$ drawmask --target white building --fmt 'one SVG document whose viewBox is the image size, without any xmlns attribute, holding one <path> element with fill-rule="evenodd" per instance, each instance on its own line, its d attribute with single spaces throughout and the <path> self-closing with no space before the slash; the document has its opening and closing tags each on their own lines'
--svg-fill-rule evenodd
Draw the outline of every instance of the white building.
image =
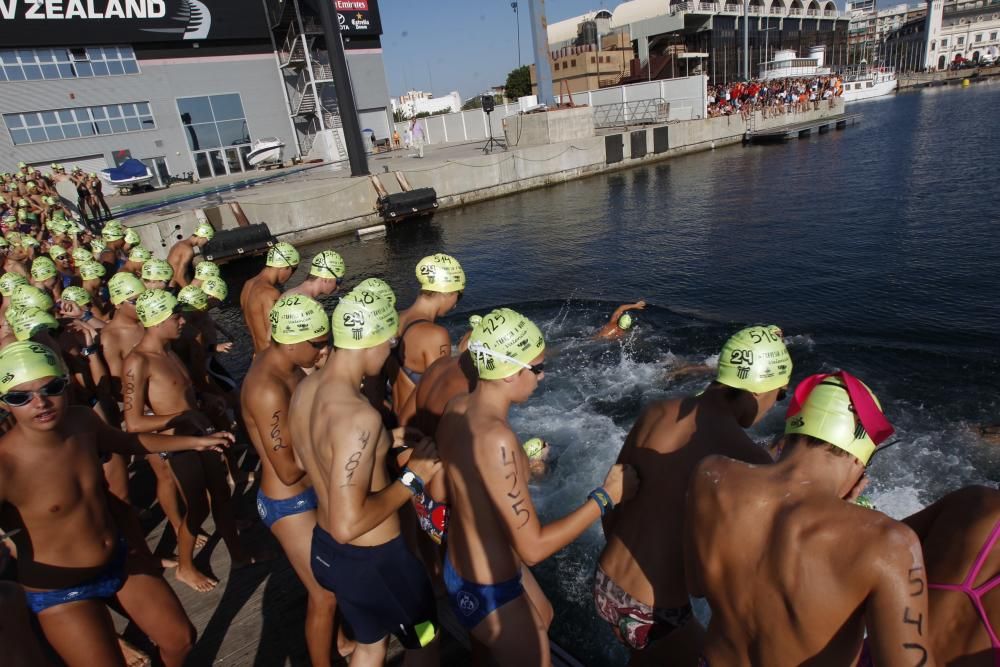
<svg viewBox="0 0 1000 667">
<path fill-rule="evenodd" d="M 404 118 L 411 118 L 422 113 L 432 114 L 454 112 L 460 112 L 463 103 L 458 91 L 453 91 L 444 97 L 436 98 L 430 93 L 419 91 L 409 91 L 398 98 L 392 98 L 391 103 L 393 112 L 401 111 Z"/>
<path fill-rule="evenodd" d="M 983 2 L 983 0 L 967 0 L 955 2 L 944 2 L 939 24 L 936 20 L 930 20 L 927 39 L 930 56 L 927 60 L 927 66 L 933 69 L 944 69 L 958 59 L 976 62 L 989 61 L 996 61 L 1000 52 L 1000 2 Z"/>
</svg>

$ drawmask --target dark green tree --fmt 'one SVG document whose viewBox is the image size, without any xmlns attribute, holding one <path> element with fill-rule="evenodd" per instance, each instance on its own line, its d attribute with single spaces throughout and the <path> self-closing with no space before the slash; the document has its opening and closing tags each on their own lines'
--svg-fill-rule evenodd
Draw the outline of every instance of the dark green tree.
<svg viewBox="0 0 1000 667">
<path fill-rule="evenodd" d="M 532 88 L 530 74 L 530 70 L 528 66 L 522 66 L 511 71 L 508 75 L 505 86 L 506 90 L 506 95 L 509 99 L 513 100 L 532 94 Z"/>
</svg>

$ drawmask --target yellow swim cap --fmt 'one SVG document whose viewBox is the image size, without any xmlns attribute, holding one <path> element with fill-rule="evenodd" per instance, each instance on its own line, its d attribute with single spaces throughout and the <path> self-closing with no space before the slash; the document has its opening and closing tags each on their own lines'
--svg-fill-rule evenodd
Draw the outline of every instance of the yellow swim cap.
<svg viewBox="0 0 1000 667">
<path fill-rule="evenodd" d="M 0 294 L 4 297 L 10 297 L 18 286 L 25 285 L 29 285 L 29 280 L 20 274 L 9 272 L 0 276 Z"/>
<path fill-rule="evenodd" d="M 5 314 L 6 318 L 11 327 L 15 337 L 19 341 L 24 341 L 29 339 L 41 329 L 57 330 L 59 325 L 54 316 L 43 310 L 32 307 L 10 307 Z"/>
<path fill-rule="evenodd" d="M 195 279 L 203 281 L 211 277 L 218 277 L 220 274 L 220 269 L 218 265 L 213 262 L 208 260 L 204 260 L 196 265 L 194 273 Z"/>
<path fill-rule="evenodd" d="M 67 372 L 60 357 L 46 346 L 32 342 L 15 342 L 0 349 L 0 395 L 5 394 L 17 387 L 36 380 L 48 377 L 67 377 Z"/>
<path fill-rule="evenodd" d="M 80 265 L 79 269 L 82 280 L 92 280 L 101 278 L 106 275 L 106 268 L 100 263 L 96 261 L 87 261 Z"/>
<path fill-rule="evenodd" d="M 188 285 L 181 289 L 177 295 L 177 301 L 183 305 L 185 310 L 206 311 L 208 308 L 208 298 L 204 291 L 199 287 L 192 285 Z"/>
<path fill-rule="evenodd" d="M 308 296 L 298 295 L 286 295 L 279 299 L 268 315 L 271 328 L 271 338 L 278 343 L 289 345 L 309 341 L 321 336 L 327 336 L 330 330 L 329 321 L 321 304 Z"/>
<path fill-rule="evenodd" d="M 793 365 L 789 354 L 783 342 L 781 329 L 773 325 L 769 326 L 760 325 L 741 330 L 732 336 L 724 345 L 719 355 L 717 381 L 721 384 L 755 393 L 764 393 L 786 386 L 790 379 Z"/>
<path fill-rule="evenodd" d="M 105 225 L 101 233 L 102 239 L 106 242 L 110 242 L 120 240 L 125 237 L 125 230 L 122 224 L 116 221 L 111 221 Z"/>
<path fill-rule="evenodd" d="M 211 240 L 215 237 L 215 229 L 207 222 L 201 222 L 196 228 L 193 233 L 194 236 Z"/>
<path fill-rule="evenodd" d="M 64 247 L 60 245 L 52 245 L 49 250 L 49 255 L 52 260 L 57 260 L 68 255 L 68 251 Z"/>
<path fill-rule="evenodd" d="M 29 235 L 26 234 L 21 236 L 21 243 L 22 247 L 26 248 L 35 247 L 39 247 L 40 243 L 37 239 Z"/>
<path fill-rule="evenodd" d="M 378 346 L 395 337 L 398 329 L 398 315 L 389 301 L 372 292 L 356 289 L 342 299 L 334 311 L 331 322 L 335 347 L 343 349 L 366 349 Z"/>
<path fill-rule="evenodd" d="M 166 260 L 156 259 L 150 259 L 144 262 L 141 271 L 141 278 L 145 281 L 170 281 L 173 277 L 173 270 L 170 264 Z"/>
<path fill-rule="evenodd" d="M 131 246 L 136 246 L 141 244 L 141 238 L 137 232 L 131 228 L 126 228 L 124 236 L 125 243 Z"/>
<path fill-rule="evenodd" d="M 480 378 L 486 380 L 498 380 L 506 378 L 530 367 L 530 363 L 544 351 L 545 347 L 544 337 L 538 327 L 526 317 L 508 308 L 499 308 L 486 315 L 473 329 L 469 341 L 469 349 Z"/>
<path fill-rule="evenodd" d="M 540 456 L 545 448 L 546 444 L 543 439 L 535 437 L 524 442 L 522 446 L 526 455 L 530 459 L 534 459 Z"/>
<path fill-rule="evenodd" d="M 397 301 L 394 292 L 389 284 L 385 281 L 379 278 L 372 277 L 364 280 L 356 286 L 356 290 L 367 291 L 387 300 L 394 309 Z"/>
<path fill-rule="evenodd" d="M 94 259 L 92 252 L 83 247 L 77 247 L 72 252 L 72 257 L 75 263 L 79 265 Z"/>
<path fill-rule="evenodd" d="M 152 252 L 140 246 L 133 247 L 128 256 L 129 261 L 137 263 L 143 263 L 153 258 Z"/>
<path fill-rule="evenodd" d="M 30 272 L 33 279 L 37 281 L 43 281 L 56 276 L 58 272 L 55 264 L 49 257 L 43 256 L 39 256 L 33 260 Z"/>
<path fill-rule="evenodd" d="M 342 279 L 346 272 L 346 266 L 341 256 L 336 252 L 332 250 L 326 250 L 315 255 L 311 263 L 310 275 L 321 278 L 332 279 Z"/>
<path fill-rule="evenodd" d="M 169 319 L 179 307 L 178 299 L 165 290 L 155 289 L 146 291 L 139 295 L 136 304 L 136 312 L 138 318 L 145 328 L 151 328 Z"/>
<path fill-rule="evenodd" d="M 74 286 L 70 286 L 63 289 L 61 296 L 61 300 L 73 302 L 81 306 L 84 306 L 90 304 L 92 300 L 90 295 L 86 290 L 81 287 Z"/>
<path fill-rule="evenodd" d="M 0 237 L 0 248 L 9 248 L 10 245 L 6 238 L 2 237 Z"/>
<path fill-rule="evenodd" d="M 218 277 L 211 277 L 206 279 L 202 283 L 201 288 L 208 297 L 214 298 L 220 301 L 225 301 L 228 295 L 228 286 L 224 280 Z"/>
<path fill-rule="evenodd" d="M 628 330 L 633 326 L 634 322 L 632 316 L 627 312 L 619 317 L 617 324 L 618 328 L 624 331 Z"/>
<path fill-rule="evenodd" d="M 300 256 L 298 251 L 291 244 L 284 242 L 278 242 L 269 249 L 267 256 L 266 264 L 268 267 L 281 268 L 296 267 L 300 261 Z"/>
<path fill-rule="evenodd" d="M 91 242 L 90 246 L 96 258 L 107 249 L 107 245 L 102 239 L 98 238 L 94 238 Z"/>
<path fill-rule="evenodd" d="M 13 231 L 9 231 L 5 234 L 5 238 L 13 245 L 22 245 L 22 236 L 19 232 Z"/>
<path fill-rule="evenodd" d="M 113 305 L 119 305 L 126 301 L 136 298 L 147 291 L 141 280 L 131 273 L 122 272 L 114 275 L 108 282 L 108 287 L 110 299 Z"/>
<path fill-rule="evenodd" d="M 416 275 L 421 288 L 426 291 L 447 293 L 465 290 L 466 280 L 464 272 L 458 260 L 448 255 L 440 253 L 426 257 L 417 264 Z"/>
<path fill-rule="evenodd" d="M 855 456 L 862 464 L 867 465 L 877 446 L 894 431 L 885 418 L 881 405 L 869 387 L 859 380 L 843 373 L 832 375 L 814 375 L 803 381 L 796 390 L 786 419 L 785 435 L 808 435 L 833 445 Z M 845 382 L 844 375 L 848 377 L 853 389 Z"/>
</svg>

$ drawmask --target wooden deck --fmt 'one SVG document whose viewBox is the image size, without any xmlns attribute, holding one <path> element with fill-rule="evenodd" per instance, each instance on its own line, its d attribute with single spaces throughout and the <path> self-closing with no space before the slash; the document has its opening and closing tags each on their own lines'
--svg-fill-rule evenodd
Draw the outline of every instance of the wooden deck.
<svg viewBox="0 0 1000 667">
<path fill-rule="evenodd" d="M 842 129 L 847 126 L 860 122 L 862 115 L 857 113 L 854 114 L 844 114 L 772 128 L 759 130 L 748 130 L 745 139 L 746 143 L 779 143 L 795 137 L 802 138 L 810 135 L 814 132 L 824 133 L 833 128 Z"/>
</svg>

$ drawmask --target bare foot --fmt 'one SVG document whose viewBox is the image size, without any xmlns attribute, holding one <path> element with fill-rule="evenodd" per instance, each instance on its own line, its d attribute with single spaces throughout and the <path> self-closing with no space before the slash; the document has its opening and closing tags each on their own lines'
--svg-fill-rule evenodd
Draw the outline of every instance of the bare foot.
<svg viewBox="0 0 1000 667">
<path fill-rule="evenodd" d="M 124 639 L 119 636 L 118 642 L 124 658 L 127 667 L 152 667 L 152 662 L 148 655 L 133 646 Z"/>
<path fill-rule="evenodd" d="M 218 584 L 218 580 L 207 576 L 195 569 L 187 570 L 179 566 L 175 571 L 175 576 L 178 581 L 186 584 L 197 592 L 209 592 L 215 588 Z"/>
<path fill-rule="evenodd" d="M 200 533 L 196 536 L 195 549 L 202 549 L 207 543 L 210 538 L 207 534 Z"/>
<path fill-rule="evenodd" d="M 160 560 L 162 568 L 166 569 L 170 569 L 178 566 L 178 561 L 174 558 L 161 558 Z"/>
</svg>

